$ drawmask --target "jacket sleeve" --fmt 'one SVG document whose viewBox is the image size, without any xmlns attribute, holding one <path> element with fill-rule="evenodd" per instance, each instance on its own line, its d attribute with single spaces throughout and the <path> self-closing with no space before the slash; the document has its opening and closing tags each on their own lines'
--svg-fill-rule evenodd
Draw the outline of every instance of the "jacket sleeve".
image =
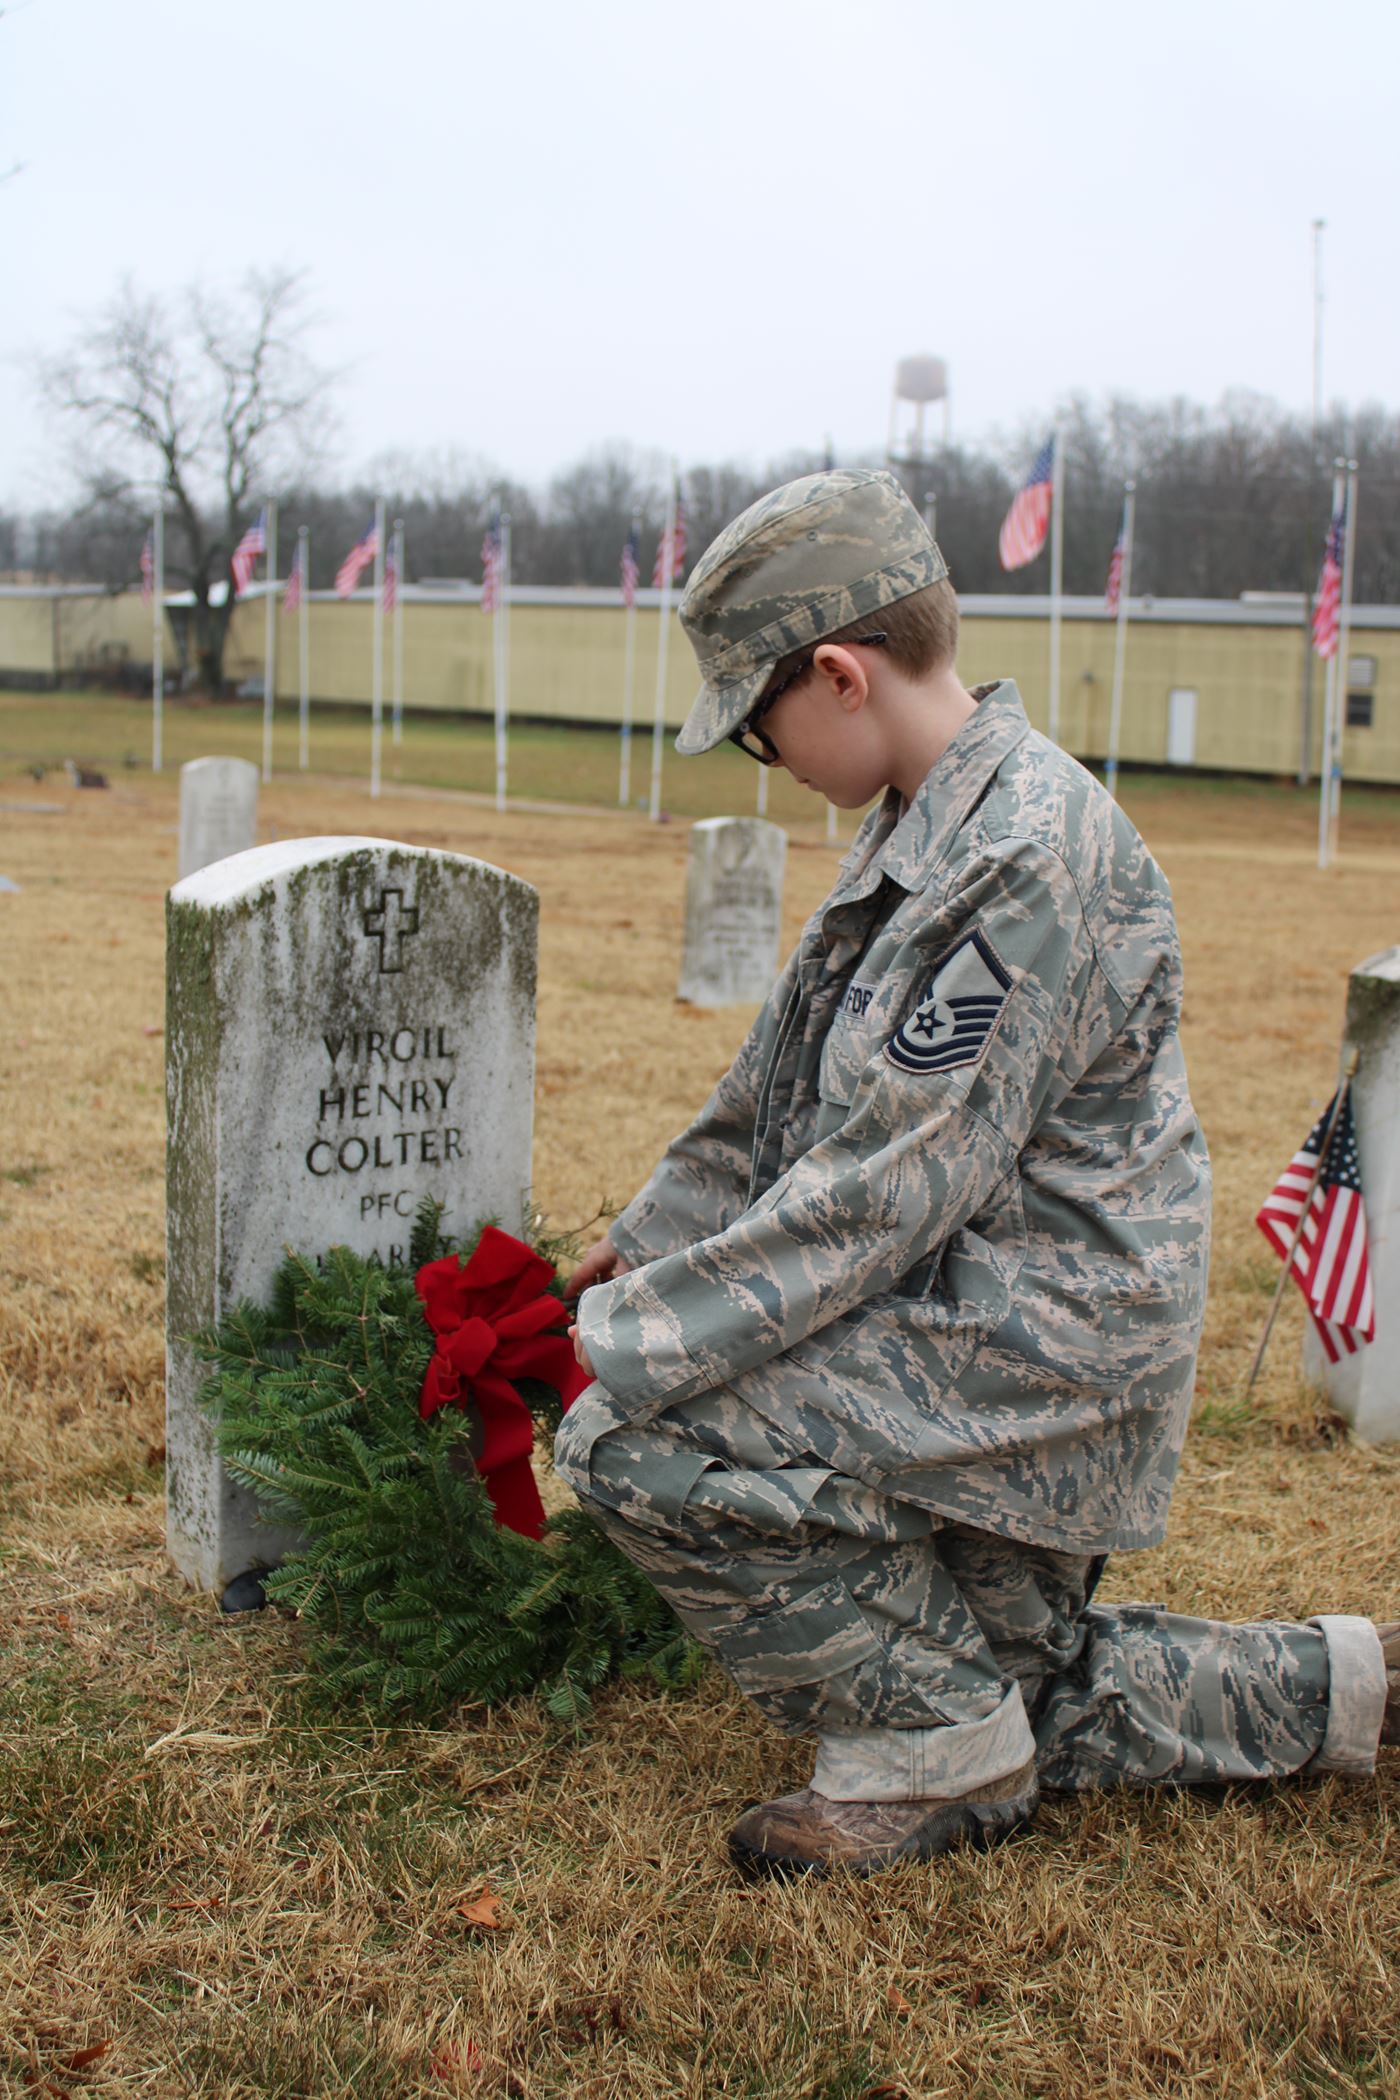
<svg viewBox="0 0 1400 2100">
<path fill-rule="evenodd" d="M 608 1229 L 615 1248 L 635 1268 L 722 1234 L 744 1211 L 748 1198 L 757 1110 L 768 1051 L 798 978 L 794 949 L 732 1064 L 693 1123 L 672 1141 L 644 1188 L 632 1199 Z"/>
<path fill-rule="evenodd" d="M 731 1380 L 892 1286 L 985 1205 L 1045 1113 L 1097 1056 L 1111 1034 L 1104 988 L 1074 881 L 1058 856 L 1036 841 L 1005 840 L 981 859 L 951 904 L 958 923 L 949 943 L 947 912 L 939 915 L 938 950 L 918 959 L 910 974 L 908 1026 L 941 976 L 945 958 L 975 932 L 989 957 L 987 983 L 1004 987 L 991 1029 L 970 1060 L 941 1069 L 910 1070 L 882 1041 L 862 1070 L 844 1126 L 803 1155 L 750 1209 L 711 1230 L 701 1242 L 585 1294 L 578 1321 L 597 1378 L 629 1411 L 648 1410 Z"/>
</svg>

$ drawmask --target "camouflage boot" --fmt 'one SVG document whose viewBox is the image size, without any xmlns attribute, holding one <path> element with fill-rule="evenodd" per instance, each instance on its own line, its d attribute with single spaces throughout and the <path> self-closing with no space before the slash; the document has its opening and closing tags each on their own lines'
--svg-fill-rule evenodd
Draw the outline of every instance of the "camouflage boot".
<svg viewBox="0 0 1400 2100">
<path fill-rule="evenodd" d="M 835 1801 L 811 1788 L 750 1809 L 735 1826 L 729 1838 L 730 1858 L 744 1875 L 825 1875 L 835 1868 L 866 1876 L 905 1859 L 929 1859 L 963 1842 L 984 1850 L 1031 1821 L 1039 1796 L 1034 1760 L 1014 1773 L 958 1796 L 886 1801 Z"/>
<path fill-rule="evenodd" d="M 1381 1642 L 1386 1673 L 1387 1693 L 1380 1738 L 1382 1745 L 1400 1745 L 1400 1622 L 1377 1623 L 1376 1630 Z"/>
</svg>

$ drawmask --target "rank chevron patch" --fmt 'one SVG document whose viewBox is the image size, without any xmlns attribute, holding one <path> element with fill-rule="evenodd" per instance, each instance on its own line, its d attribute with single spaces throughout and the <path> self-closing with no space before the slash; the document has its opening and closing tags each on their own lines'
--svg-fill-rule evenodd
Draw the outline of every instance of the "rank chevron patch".
<svg viewBox="0 0 1400 2100">
<path fill-rule="evenodd" d="M 940 962 L 924 999 L 885 1046 L 885 1058 L 904 1070 L 921 1073 L 937 1072 L 976 1062 L 988 1043 L 1011 987 L 1010 979 L 982 934 L 975 931 L 963 937 Z"/>
</svg>

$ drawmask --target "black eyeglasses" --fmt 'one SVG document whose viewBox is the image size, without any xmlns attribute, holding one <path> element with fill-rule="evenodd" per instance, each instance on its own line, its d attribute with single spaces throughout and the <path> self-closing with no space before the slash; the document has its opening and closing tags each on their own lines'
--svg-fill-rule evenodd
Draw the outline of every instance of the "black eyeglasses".
<svg viewBox="0 0 1400 2100">
<path fill-rule="evenodd" d="M 746 719 L 729 736 L 729 740 L 762 765 L 769 766 L 780 762 L 780 754 L 770 738 L 758 726 L 783 693 L 806 677 L 814 665 L 815 650 L 800 660 L 790 673 L 762 695 Z M 853 638 L 841 646 L 883 646 L 889 641 L 886 632 L 875 632 Z"/>
</svg>

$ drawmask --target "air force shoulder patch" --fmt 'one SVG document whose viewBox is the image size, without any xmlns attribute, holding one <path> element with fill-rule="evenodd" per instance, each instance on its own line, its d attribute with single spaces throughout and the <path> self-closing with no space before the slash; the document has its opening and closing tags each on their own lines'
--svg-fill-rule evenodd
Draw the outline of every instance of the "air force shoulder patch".
<svg viewBox="0 0 1400 2100">
<path fill-rule="evenodd" d="M 997 1024 L 1012 982 L 983 936 L 975 931 L 963 937 L 940 962 L 924 998 L 885 1046 L 885 1058 L 901 1069 L 917 1073 L 934 1073 L 977 1062 Z"/>
</svg>

